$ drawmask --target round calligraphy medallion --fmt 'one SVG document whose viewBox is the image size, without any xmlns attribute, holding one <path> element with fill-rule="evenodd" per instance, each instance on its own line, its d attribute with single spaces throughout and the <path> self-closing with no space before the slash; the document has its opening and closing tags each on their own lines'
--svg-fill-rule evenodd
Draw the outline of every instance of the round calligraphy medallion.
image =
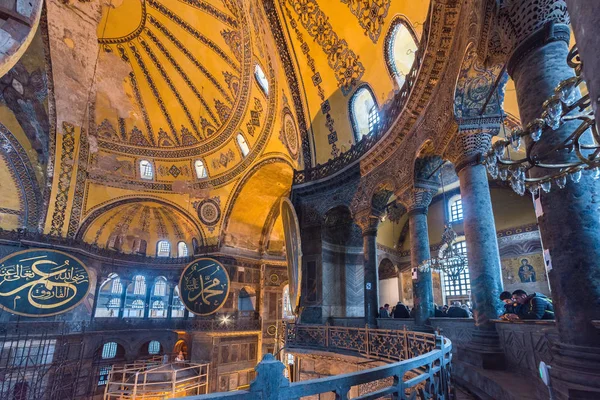
<svg viewBox="0 0 600 400">
<path fill-rule="evenodd" d="M 64 313 L 76 307 L 86 296 L 90 287 L 90 278 L 86 267 L 80 260 L 68 254 L 59 251 L 43 249 L 30 249 L 14 253 L 0 260 L 0 307 L 14 314 L 32 317 L 45 317 Z"/>
<path fill-rule="evenodd" d="M 200 258 L 189 264 L 184 270 L 181 276 L 179 284 L 179 288 L 181 300 L 188 310 L 194 314 L 203 316 L 212 314 L 218 311 L 224 304 L 229 293 L 230 283 L 229 277 L 225 268 L 218 261 L 208 258 Z"/>
</svg>

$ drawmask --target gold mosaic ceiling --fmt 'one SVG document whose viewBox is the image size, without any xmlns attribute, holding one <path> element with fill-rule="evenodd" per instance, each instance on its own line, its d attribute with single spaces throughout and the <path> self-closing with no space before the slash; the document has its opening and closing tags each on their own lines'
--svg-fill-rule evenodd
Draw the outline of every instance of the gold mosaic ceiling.
<svg viewBox="0 0 600 400">
<path fill-rule="evenodd" d="M 115 63 L 112 53 L 125 63 L 123 86 L 98 91 L 96 106 L 96 120 L 99 125 L 98 133 L 100 139 L 125 145 L 161 148 L 196 146 L 209 143 L 219 144 L 229 137 L 238 126 L 249 101 L 249 87 L 253 72 L 251 41 L 249 27 L 244 13 L 235 2 L 208 2 L 197 0 L 124 0 L 117 8 L 106 7 L 98 27 L 98 37 L 102 52 L 98 63 Z M 131 106 L 118 100 L 123 93 L 131 100 Z M 116 94 L 111 91 L 123 91 Z"/>
</svg>

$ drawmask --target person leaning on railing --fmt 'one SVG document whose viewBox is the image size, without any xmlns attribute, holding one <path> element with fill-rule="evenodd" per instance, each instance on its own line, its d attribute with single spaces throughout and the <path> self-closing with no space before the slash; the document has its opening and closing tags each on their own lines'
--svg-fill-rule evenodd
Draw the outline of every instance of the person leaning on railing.
<svg viewBox="0 0 600 400">
<path fill-rule="evenodd" d="M 529 295 L 523 290 L 514 290 L 512 294 L 512 299 L 517 305 L 514 313 L 508 313 L 503 315 L 502 318 L 511 321 L 520 319 L 523 320 L 555 319 L 552 300 L 546 296 L 538 292 Z"/>
</svg>

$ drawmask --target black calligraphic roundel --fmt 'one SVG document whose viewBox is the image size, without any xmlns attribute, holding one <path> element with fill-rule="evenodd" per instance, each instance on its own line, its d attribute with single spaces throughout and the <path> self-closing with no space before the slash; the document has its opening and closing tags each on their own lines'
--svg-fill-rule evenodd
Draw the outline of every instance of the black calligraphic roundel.
<svg viewBox="0 0 600 400">
<path fill-rule="evenodd" d="M 84 263 L 68 254 L 59 251 L 43 249 L 31 249 L 11 254 L 0 261 L 0 307 L 14 314 L 33 317 L 44 317 L 64 313 L 76 307 L 86 296 L 90 287 L 90 278 Z"/>
<path fill-rule="evenodd" d="M 194 261 L 185 268 L 180 279 L 179 288 L 181 300 L 188 310 L 197 315 L 209 315 L 218 311 L 224 304 L 229 293 L 230 282 L 228 274 L 225 268 L 218 261 L 208 258 L 202 258 Z"/>
</svg>

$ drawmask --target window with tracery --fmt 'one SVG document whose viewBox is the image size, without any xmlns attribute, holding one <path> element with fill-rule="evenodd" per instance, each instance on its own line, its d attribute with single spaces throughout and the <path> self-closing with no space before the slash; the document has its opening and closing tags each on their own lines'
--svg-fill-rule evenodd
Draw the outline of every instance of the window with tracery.
<svg viewBox="0 0 600 400">
<path fill-rule="evenodd" d="M 448 207 L 450 222 L 455 222 L 462 221 L 464 217 L 463 210 L 462 200 L 460 195 L 456 195 L 451 197 L 448 203 Z"/>
<path fill-rule="evenodd" d="M 153 167 L 149 160 L 141 160 L 139 164 L 140 168 L 140 177 L 143 179 L 152 180 L 153 178 Z"/>
<path fill-rule="evenodd" d="M 116 276 L 116 277 L 112 279 L 111 292 L 113 294 L 121 294 L 123 290 L 123 287 L 121 282 L 120 277 Z"/>
<path fill-rule="evenodd" d="M 403 86 L 407 75 L 410 71 L 414 62 L 415 57 L 418 46 L 416 35 L 409 22 L 398 15 L 392 20 L 390 29 L 386 38 L 386 61 L 390 70 L 391 75 L 395 78 L 398 83 L 399 87 Z"/>
<path fill-rule="evenodd" d="M 185 242 L 182 241 L 178 243 L 178 257 L 187 257 L 188 255 L 188 248 Z"/>
<path fill-rule="evenodd" d="M 167 240 L 162 240 L 157 243 L 157 256 L 160 257 L 169 257 L 170 255 L 170 244 Z"/>
<path fill-rule="evenodd" d="M 374 132 L 377 128 L 379 124 L 379 111 L 373 94 L 367 86 L 363 86 L 356 91 L 350 100 L 350 111 L 354 135 L 357 142 L 361 140 L 364 136 Z"/>
<path fill-rule="evenodd" d="M 243 157 L 245 157 L 249 154 L 250 150 L 248 145 L 244 137 L 241 133 L 238 133 L 237 138 L 236 137 L 238 145 L 242 153 Z"/>
<path fill-rule="evenodd" d="M 117 349 L 117 343 L 115 342 L 108 342 L 103 345 L 101 356 L 102 359 L 111 359 L 116 357 Z"/>
<path fill-rule="evenodd" d="M 254 75 L 259 85 L 266 95 L 268 95 L 269 91 L 269 84 L 268 80 L 261 67 L 257 64 L 256 63 Z"/>
<path fill-rule="evenodd" d="M 151 341 L 148 346 L 148 352 L 150 355 L 154 355 L 159 354 L 160 350 L 160 342 L 153 340 L 155 341 Z"/>
<path fill-rule="evenodd" d="M 468 296 L 471 288 L 470 283 L 468 264 L 458 276 L 452 277 L 447 274 L 443 274 L 443 282 L 446 296 Z M 454 248 L 461 253 L 466 256 L 467 252 L 466 245 L 466 241 L 460 241 L 453 244 Z"/>
<path fill-rule="evenodd" d="M 167 285 L 166 284 L 166 280 L 163 278 L 159 278 L 155 283 L 153 295 L 156 296 L 166 296 L 166 289 Z"/>
<path fill-rule="evenodd" d="M 146 284 L 145 277 L 141 275 L 136 275 L 134 278 L 134 287 L 133 294 L 136 295 L 145 295 L 146 293 Z"/>
<path fill-rule="evenodd" d="M 194 164 L 197 178 L 200 179 L 206 178 L 208 177 L 208 173 L 203 161 L 201 160 L 196 160 Z"/>
</svg>

